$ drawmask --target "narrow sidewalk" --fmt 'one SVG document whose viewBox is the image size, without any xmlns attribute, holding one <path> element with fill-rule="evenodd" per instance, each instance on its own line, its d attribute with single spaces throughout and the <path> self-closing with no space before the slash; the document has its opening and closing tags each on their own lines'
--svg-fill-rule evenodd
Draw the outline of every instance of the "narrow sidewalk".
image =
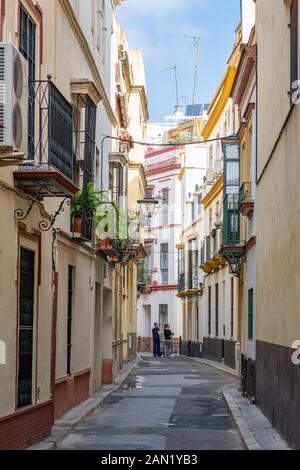
<svg viewBox="0 0 300 470">
<path fill-rule="evenodd" d="M 202 358 L 198 358 L 186 356 L 181 356 L 183 357 L 187 357 L 192 360 L 198 362 L 212 367 L 226 373 L 236 377 L 237 379 L 238 375 L 238 371 L 229 367 L 222 363 Z"/>
<path fill-rule="evenodd" d="M 223 396 L 238 428 L 245 445 L 248 450 L 291 450 L 275 429 L 261 411 L 239 392 L 233 384 L 224 386 L 223 391 Z"/>
<path fill-rule="evenodd" d="M 236 385 L 230 384 L 223 387 L 223 397 L 239 431 L 245 446 L 249 450 L 291 450 L 285 441 L 281 437 L 262 412 L 238 391 Z M 201 358 L 189 358 L 193 360 L 207 365 L 238 378 L 238 372 L 228 367 L 221 363 Z"/>
<path fill-rule="evenodd" d="M 122 370 L 111 385 L 104 385 L 101 391 L 96 393 L 90 398 L 79 405 L 71 409 L 57 420 L 55 422 L 53 426 L 51 435 L 45 440 L 36 445 L 29 448 L 26 450 L 54 450 L 72 431 L 77 425 L 91 413 L 100 406 L 107 397 L 119 389 L 121 385 L 125 382 L 127 378 L 136 367 L 140 359 L 138 356 L 136 360 L 124 365 Z"/>
</svg>

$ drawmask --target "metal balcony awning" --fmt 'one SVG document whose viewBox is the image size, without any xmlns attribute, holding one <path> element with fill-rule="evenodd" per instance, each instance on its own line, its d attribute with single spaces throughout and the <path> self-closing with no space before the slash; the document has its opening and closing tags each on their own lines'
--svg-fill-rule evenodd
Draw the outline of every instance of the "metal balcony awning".
<svg viewBox="0 0 300 470">
<path fill-rule="evenodd" d="M 46 197 L 71 197 L 79 191 L 79 188 L 70 180 L 54 167 L 47 165 L 21 165 L 14 173 L 14 177 L 15 185 L 21 189 L 42 200 Z"/>
</svg>

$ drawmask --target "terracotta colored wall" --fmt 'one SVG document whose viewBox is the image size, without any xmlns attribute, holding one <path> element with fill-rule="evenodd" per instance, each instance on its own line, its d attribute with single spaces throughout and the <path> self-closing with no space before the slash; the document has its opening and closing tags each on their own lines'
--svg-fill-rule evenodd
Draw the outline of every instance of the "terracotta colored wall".
<svg viewBox="0 0 300 470">
<path fill-rule="evenodd" d="M 24 449 L 45 439 L 51 432 L 53 413 L 53 401 L 46 402 L 47 403 L 15 413 L 7 417 L 0 418 L 0 450 L 9 450 Z"/>
<path fill-rule="evenodd" d="M 86 373 L 76 377 L 72 377 L 60 383 L 55 385 L 55 420 L 61 416 L 66 412 L 75 406 L 81 403 L 89 398 L 89 384 L 90 372 Z"/>
<path fill-rule="evenodd" d="M 108 360 L 104 359 L 102 362 L 102 384 L 111 384 L 113 379 L 113 371 L 112 373 L 113 365 L 113 361 L 109 359 Z"/>
</svg>

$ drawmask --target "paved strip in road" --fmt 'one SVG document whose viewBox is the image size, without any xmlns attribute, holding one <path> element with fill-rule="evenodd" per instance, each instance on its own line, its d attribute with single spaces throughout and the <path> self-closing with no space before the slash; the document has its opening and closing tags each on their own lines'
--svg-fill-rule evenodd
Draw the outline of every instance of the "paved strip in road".
<svg viewBox="0 0 300 470">
<path fill-rule="evenodd" d="M 229 383 L 233 383 L 235 379 L 227 374 L 184 357 L 154 359 L 148 356 L 143 356 L 137 367 L 119 390 L 104 400 L 103 404 L 85 419 L 60 445 L 59 449 L 102 450 L 242 450 L 243 446 L 239 433 L 227 408 L 222 395 L 223 386 Z"/>
</svg>

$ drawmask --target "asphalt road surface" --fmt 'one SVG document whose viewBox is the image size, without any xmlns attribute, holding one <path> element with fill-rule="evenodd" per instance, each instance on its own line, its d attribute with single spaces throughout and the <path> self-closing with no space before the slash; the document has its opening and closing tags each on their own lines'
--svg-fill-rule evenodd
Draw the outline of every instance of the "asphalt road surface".
<svg viewBox="0 0 300 470">
<path fill-rule="evenodd" d="M 233 377 L 211 367 L 184 357 L 179 357 L 155 359 L 144 355 L 136 369 L 118 391 L 107 398 L 101 406 L 84 420 L 60 445 L 59 449 L 96 450 L 237 450 L 244 449 L 239 434 L 222 398 L 222 388 L 225 384 L 235 382 Z"/>
</svg>

